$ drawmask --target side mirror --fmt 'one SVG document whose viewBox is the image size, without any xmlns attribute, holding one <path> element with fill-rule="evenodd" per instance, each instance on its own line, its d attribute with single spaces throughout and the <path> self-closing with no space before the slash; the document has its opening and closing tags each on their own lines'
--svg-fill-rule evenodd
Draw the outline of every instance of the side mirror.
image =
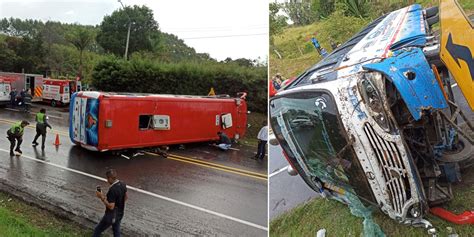
<svg viewBox="0 0 474 237">
<path fill-rule="evenodd" d="M 271 138 L 269 141 L 270 144 L 274 146 L 279 145 L 279 143 L 277 139 L 275 138 Z"/>
<path fill-rule="evenodd" d="M 298 174 L 296 170 L 295 171 L 291 165 L 290 164 L 287 168 L 287 173 L 291 176 L 296 176 Z"/>
</svg>

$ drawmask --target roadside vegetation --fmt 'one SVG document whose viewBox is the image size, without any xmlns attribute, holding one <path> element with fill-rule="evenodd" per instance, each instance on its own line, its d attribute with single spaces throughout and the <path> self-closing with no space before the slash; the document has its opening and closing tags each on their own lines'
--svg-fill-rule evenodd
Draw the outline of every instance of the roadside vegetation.
<svg viewBox="0 0 474 237">
<path fill-rule="evenodd" d="M 200 95 L 207 95 L 213 86 L 217 94 L 228 94 L 232 96 L 241 91 L 248 92 L 248 104 L 251 111 L 262 113 L 267 111 L 266 101 L 267 59 L 227 58 L 219 62 L 205 53 L 197 53 L 194 48 L 188 46 L 175 35 L 160 31 L 159 24 L 154 18 L 152 10 L 145 6 L 134 5 L 122 8 L 103 18 L 101 24 L 96 26 L 72 24 L 50 21 L 26 20 L 11 18 L 0 18 L 0 71 L 22 73 L 35 73 L 54 78 L 67 79 L 82 78 L 82 83 L 91 88 L 104 91 L 183 94 Z M 124 59 L 125 45 L 129 21 L 131 25 L 130 43 L 126 59 Z M 105 75 L 106 72 L 114 74 Z"/>
<path fill-rule="evenodd" d="M 315 236 L 318 230 L 324 228 L 327 230 L 327 236 L 361 236 L 363 233 L 363 219 L 354 216 L 350 213 L 349 208 L 345 205 L 336 201 L 320 198 L 315 198 L 309 202 L 301 205 L 294 209 L 278 217 L 270 222 L 270 236 Z M 457 214 L 471 210 L 474 202 L 474 167 L 463 171 L 463 182 L 453 186 L 454 199 L 442 207 Z M 422 236 L 428 236 L 426 229 L 407 226 L 399 223 L 389 218 L 378 210 L 374 210 L 373 214 L 375 221 L 381 228 L 384 232 L 386 236 L 405 236 L 409 237 Z M 447 236 L 451 233 L 448 228 L 453 229 L 460 236 L 474 236 L 474 225 L 457 225 L 450 223 L 432 215 L 428 215 L 428 219 L 436 228 L 438 232 L 438 236 Z"/>
<path fill-rule="evenodd" d="M 262 124 L 267 122 L 267 115 L 262 113 L 255 113 L 251 111 L 247 118 L 248 122 L 249 125 L 250 123 L 250 127 L 247 128 L 246 134 L 242 140 L 241 141 L 243 144 L 252 146 L 257 147 L 258 143 L 257 135 L 261 128 L 263 127 Z"/>
<path fill-rule="evenodd" d="M 75 223 L 57 217 L 49 212 L 23 202 L 7 194 L 0 192 L 0 236 L 17 237 L 32 236 L 30 237 L 63 236 L 63 237 L 70 236 L 92 236 L 92 231 L 86 231 Z"/>
<path fill-rule="evenodd" d="M 319 55 L 310 41 L 312 36 L 316 37 L 323 48 L 331 52 L 330 42 L 343 43 L 369 23 L 384 14 L 411 4 L 418 3 L 425 7 L 438 6 L 438 0 L 416 0 L 399 1 L 391 0 L 387 1 L 371 0 L 304 0 L 297 3 L 278 4 L 270 3 L 270 53 L 269 58 L 270 78 L 280 72 L 284 78 L 291 78 L 299 75 L 322 59 Z M 270 236 L 315 236 L 317 231 L 323 228 L 327 229 L 327 236 L 361 236 L 363 232 L 362 218 L 355 217 L 350 212 L 348 207 L 336 201 L 319 198 L 316 198 L 270 221 Z M 471 209 L 474 202 L 474 166 L 463 172 L 463 181 L 452 188 L 455 198 L 443 207 L 457 214 Z M 405 226 L 389 218 L 378 210 L 374 210 L 374 219 L 380 226 L 387 236 L 428 236 L 425 229 Z M 448 227 L 452 228 L 461 236 L 474 236 L 474 228 L 471 224 L 462 226 L 452 224 L 429 214 L 429 219 L 439 232 L 439 236 L 447 236 L 449 232 Z M 474 13 L 474 0 L 458 0 L 468 16 Z M 283 11 L 286 16 L 282 15 Z"/>
<path fill-rule="evenodd" d="M 386 1 L 378 0 L 304 0 L 298 3 L 290 3 L 282 4 L 270 3 L 270 50 L 269 57 L 270 77 L 272 77 L 277 73 L 281 73 L 284 78 L 290 78 L 295 77 L 302 73 L 307 69 L 321 60 L 321 58 L 311 43 L 311 37 L 315 36 L 323 48 L 331 52 L 331 41 L 337 44 L 342 43 L 362 29 L 366 25 L 380 16 L 408 5 L 417 3 L 425 7 L 438 6 L 438 0 L 390 0 Z M 469 15 L 474 13 L 474 0 L 458 0 L 465 12 Z"/>
</svg>

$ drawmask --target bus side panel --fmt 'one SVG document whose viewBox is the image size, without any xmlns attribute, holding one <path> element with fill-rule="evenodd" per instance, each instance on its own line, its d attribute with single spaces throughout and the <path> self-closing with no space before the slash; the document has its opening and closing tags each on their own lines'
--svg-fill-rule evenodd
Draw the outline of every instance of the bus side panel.
<svg viewBox="0 0 474 237">
<path fill-rule="evenodd" d="M 170 99 L 159 99 L 151 100 L 149 99 L 137 100 L 110 98 L 104 98 L 103 103 L 107 104 L 107 110 L 99 126 L 101 141 L 105 145 L 99 149 L 117 149 L 137 147 L 157 146 L 161 145 L 216 140 L 218 131 L 224 131 L 230 138 L 234 137 L 236 132 L 243 133 L 238 135 L 241 136 L 245 133 L 246 119 L 246 111 L 241 104 L 242 113 L 238 113 L 236 104 L 234 100 L 194 100 L 178 101 Z M 167 115 L 170 119 L 170 130 L 139 129 L 139 119 L 140 115 Z M 220 116 L 231 112 L 233 120 L 233 127 L 224 130 L 220 120 Z M 113 125 L 109 128 L 105 127 L 105 120 L 110 120 Z"/>
<path fill-rule="evenodd" d="M 242 104 L 237 108 L 238 112 L 237 112 L 238 114 L 236 131 L 239 135 L 240 138 L 242 138 L 245 136 L 247 127 L 247 105 L 246 101 L 242 100 Z"/>
</svg>

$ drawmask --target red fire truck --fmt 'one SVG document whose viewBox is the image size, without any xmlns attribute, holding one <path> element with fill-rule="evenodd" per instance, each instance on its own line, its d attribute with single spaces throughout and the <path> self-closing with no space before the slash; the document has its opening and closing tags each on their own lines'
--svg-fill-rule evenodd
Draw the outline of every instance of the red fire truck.
<svg viewBox="0 0 474 237">
<path fill-rule="evenodd" d="M 0 78 L 2 78 L 6 83 L 10 83 L 12 89 L 16 89 L 18 93 L 18 95 L 20 91 L 24 89 L 28 89 L 33 97 L 33 99 L 40 99 L 40 95 L 34 92 L 39 88 L 42 88 L 43 82 L 43 76 L 39 74 L 14 73 L 6 72 L 0 72 Z"/>
<path fill-rule="evenodd" d="M 247 106 L 244 95 L 236 98 L 212 96 L 162 95 L 88 92 L 79 92 L 72 95 L 70 106 L 70 119 L 69 134 L 72 142 L 87 149 L 96 151 L 121 150 L 135 148 L 148 148 L 168 145 L 218 140 L 217 131 L 223 131 L 231 138 L 238 139 L 245 134 L 247 126 Z"/>
<path fill-rule="evenodd" d="M 61 80 L 46 78 L 48 79 L 43 79 L 43 89 L 37 92 L 41 94 L 42 101 L 50 103 L 54 107 L 58 105 L 62 106 L 68 104 L 70 101 L 70 86 L 71 80 Z"/>
</svg>

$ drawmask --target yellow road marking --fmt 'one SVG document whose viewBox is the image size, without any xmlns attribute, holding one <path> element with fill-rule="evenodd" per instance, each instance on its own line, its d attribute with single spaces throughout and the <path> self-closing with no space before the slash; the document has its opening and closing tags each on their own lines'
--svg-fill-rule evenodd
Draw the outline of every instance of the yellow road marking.
<svg viewBox="0 0 474 237">
<path fill-rule="evenodd" d="M 170 159 L 182 162 L 189 163 L 209 168 L 237 174 L 262 180 L 267 180 L 267 175 L 255 172 L 245 170 L 227 166 L 222 165 L 210 162 L 199 160 L 192 158 L 180 156 L 179 155 L 169 154 L 167 159 Z M 13 124 L 18 123 L 15 121 L 3 119 L 0 119 L 0 123 L 1 122 L 9 124 Z M 52 130 L 52 132 L 65 136 L 69 136 L 67 133 L 59 130 Z M 148 152 L 144 153 L 155 156 L 161 156 L 154 153 Z M 35 126 L 29 125 L 26 127 L 30 129 L 35 129 Z"/>
<path fill-rule="evenodd" d="M 239 172 L 246 173 L 251 175 L 258 176 L 263 178 L 267 178 L 267 175 L 262 173 L 254 172 L 242 169 L 231 167 L 218 164 L 201 160 L 195 158 L 185 157 L 174 154 L 168 154 L 171 156 L 182 159 L 189 160 L 193 162 L 197 162 L 206 164 L 222 168 L 232 170 Z"/>
<path fill-rule="evenodd" d="M 184 160 L 183 160 L 179 158 L 174 158 L 169 156 L 167 159 L 172 159 L 178 161 L 192 164 L 209 168 L 219 170 L 226 172 L 232 173 L 253 178 L 265 181 L 267 181 L 267 178 L 263 178 L 258 176 L 252 175 L 247 174 L 230 170 L 207 165 L 195 162 Z"/>
<path fill-rule="evenodd" d="M 251 175 L 246 173 L 235 171 L 230 169 L 217 167 L 212 165 L 209 165 L 193 161 L 187 160 L 180 158 L 176 158 L 171 155 L 169 155 L 166 159 L 176 160 L 177 161 L 192 164 L 204 167 L 218 170 L 230 173 L 238 174 L 239 175 L 253 178 L 258 179 L 265 181 L 267 181 L 267 178 L 259 177 L 261 176 Z M 145 153 L 151 155 L 156 156 L 160 156 L 160 155 L 153 153 L 147 152 Z"/>
</svg>

